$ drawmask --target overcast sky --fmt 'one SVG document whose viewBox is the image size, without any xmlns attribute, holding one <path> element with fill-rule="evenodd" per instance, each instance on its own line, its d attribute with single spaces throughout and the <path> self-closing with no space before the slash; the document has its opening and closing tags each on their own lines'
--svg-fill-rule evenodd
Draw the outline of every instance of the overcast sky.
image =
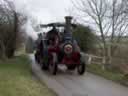
<svg viewBox="0 0 128 96">
<path fill-rule="evenodd" d="M 18 11 L 23 12 L 25 12 L 31 16 L 35 17 L 37 20 L 45 23 L 49 22 L 48 23 L 52 21 L 56 21 L 63 20 L 63 17 L 67 15 L 69 15 L 67 10 L 72 6 L 71 1 L 72 0 L 15 0 L 16 8 L 17 6 Z"/>
</svg>

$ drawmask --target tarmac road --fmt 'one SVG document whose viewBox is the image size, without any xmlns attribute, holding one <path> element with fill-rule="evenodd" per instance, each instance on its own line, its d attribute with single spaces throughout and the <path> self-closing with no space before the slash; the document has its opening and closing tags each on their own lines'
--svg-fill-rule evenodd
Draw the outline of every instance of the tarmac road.
<svg viewBox="0 0 128 96">
<path fill-rule="evenodd" d="M 60 96 L 128 96 L 128 88 L 121 85 L 115 83 L 109 80 L 104 79 L 104 78 L 97 76 L 87 72 L 83 76 L 79 76 L 77 73 L 73 72 L 68 72 L 63 70 L 58 72 L 59 73 L 55 76 L 52 76 L 49 72 L 45 72 L 40 69 L 39 65 L 35 63 L 34 58 L 32 55 L 30 57 L 32 61 L 32 71 L 40 80 L 41 81 L 45 82 L 47 86 L 57 93 Z"/>
</svg>

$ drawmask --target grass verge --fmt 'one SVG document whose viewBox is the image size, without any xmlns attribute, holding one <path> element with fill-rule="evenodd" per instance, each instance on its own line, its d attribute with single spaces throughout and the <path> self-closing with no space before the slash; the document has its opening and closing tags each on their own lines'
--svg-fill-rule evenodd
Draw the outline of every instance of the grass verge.
<svg viewBox="0 0 128 96">
<path fill-rule="evenodd" d="M 0 61 L 0 96 L 56 96 L 53 92 L 46 87 L 45 84 L 40 84 L 40 82 L 33 77 L 30 71 L 31 69 L 30 70 L 30 65 L 29 65 L 30 63 L 26 56 L 22 55 L 23 56 L 18 56 L 12 59 L 11 59 L 4 61 Z"/>
<path fill-rule="evenodd" d="M 102 70 L 102 66 L 97 64 L 89 64 L 91 65 L 87 65 L 87 71 L 92 73 L 103 77 L 109 80 L 111 80 L 117 82 L 126 86 L 128 86 L 127 82 L 128 84 L 128 81 L 124 78 L 124 74 L 116 70 L 110 69 Z"/>
</svg>

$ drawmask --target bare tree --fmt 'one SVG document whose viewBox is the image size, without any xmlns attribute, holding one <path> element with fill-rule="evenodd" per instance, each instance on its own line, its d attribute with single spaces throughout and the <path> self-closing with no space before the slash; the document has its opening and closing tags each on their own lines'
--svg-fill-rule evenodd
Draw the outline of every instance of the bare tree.
<svg viewBox="0 0 128 96">
<path fill-rule="evenodd" d="M 106 22 L 107 20 L 106 21 L 107 7 L 108 9 L 106 0 L 103 2 L 103 0 L 97 0 L 99 1 L 95 0 L 87 0 L 87 2 L 83 1 L 85 0 L 79 0 L 81 1 L 76 3 L 78 4 L 74 3 L 73 3 L 76 9 L 77 8 L 81 13 L 82 11 L 83 16 L 81 17 L 86 18 L 88 18 L 93 24 L 97 24 L 96 25 L 98 32 L 100 32 L 103 45 L 103 55 L 106 60 L 107 52 L 107 46 L 105 38 L 105 34 L 108 32 L 109 26 L 108 22 Z M 88 23 L 87 21 L 86 23 Z M 90 21 L 89 22 L 90 24 Z"/>
<path fill-rule="evenodd" d="M 6 6 L 1 3 L 3 2 L 0 2 L 0 45 L 1 57 L 3 58 L 7 57 L 5 56 L 6 52 L 6 44 L 8 39 L 7 32 L 9 27 L 10 21 L 8 23 L 8 19 L 10 19 L 6 12 L 9 11 L 4 7 Z"/>
<path fill-rule="evenodd" d="M 127 19 L 128 21 L 127 17 L 128 19 L 126 12 L 125 13 L 126 7 L 125 9 L 126 5 L 124 5 L 124 1 L 122 0 L 113 0 L 107 4 L 109 4 L 108 8 L 109 14 L 108 16 L 107 14 L 107 17 L 111 26 L 110 27 L 108 36 L 109 36 L 107 43 L 108 41 L 108 63 L 111 64 L 111 61 L 113 60 L 111 60 L 113 56 L 116 51 L 116 50 L 120 44 L 122 40 L 122 37 L 126 35 L 128 30 L 128 23 Z"/>
<path fill-rule="evenodd" d="M 26 21 L 27 17 L 18 13 L 17 11 L 16 13 L 15 7 L 13 3 L 14 2 L 12 2 L 8 0 L 3 0 L 2 4 L 1 2 L 0 5 L 0 22 L 1 20 L 0 25 L 1 25 L 0 28 L 1 33 L 0 34 L 0 42 L 1 40 L 0 45 L 1 45 L 0 47 L 1 49 L 0 50 L 4 53 L 2 54 L 6 54 L 4 56 L 10 57 L 14 56 L 14 53 L 16 49 L 17 45 L 18 44 L 19 46 L 19 41 L 22 41 L 20 40 L 19 40 L 22 35 L 21 32 L 22 31 L 24 31 L 23 29 L 21 30 L 21 26 L 26 22 L 23 21 Z M 18 40 L 18 43 L 17 42 Z"/>
</svg>

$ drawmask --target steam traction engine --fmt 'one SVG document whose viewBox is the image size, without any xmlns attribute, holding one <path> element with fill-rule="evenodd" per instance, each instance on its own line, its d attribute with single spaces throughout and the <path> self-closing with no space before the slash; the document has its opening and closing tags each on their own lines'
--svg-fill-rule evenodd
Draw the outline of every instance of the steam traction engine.
<svg viewBox="0 0 128 96">
<path fill-rule="evenodd" d="M 40 48 L 40 52 L 38 49 L 38 52 L 35 53 L 36 61 L 38 61 L 40 64 L 42 68 L 42 69 L 47 70 L 47 69 L 54 75 L 56 75 L 58 68 L 59 65 L 63 65 L 67 67 L 68 70 L 73 70 L 77 69 L 78 74 L 82 75 L 83 74 L 84 74 L 86 68 L 86 64 L 85 63 L 83 59 L 82 61 L 83 56 L 81 55 L 79 45 L 78 47 L 77 41 L 73 38 L 72 33 L 72 29 L 74 25 L 75 24 L 71 24 L 72 17 L 68 16 L 66 18 L 65 16 L 66 22 L 65 24 L 59 23 L 52 23 L 45 25 L 41 25 L 42 28 L 51 27 L 52 27 L 52 31 L 51 29 L 48 33 L 47 31 L 45 38 L 44 37 L 41 41 L 42 48 Z M 64 28 L 64 30 L 65 31 L 61 32 L 56 28 Z"/>
</svg>

